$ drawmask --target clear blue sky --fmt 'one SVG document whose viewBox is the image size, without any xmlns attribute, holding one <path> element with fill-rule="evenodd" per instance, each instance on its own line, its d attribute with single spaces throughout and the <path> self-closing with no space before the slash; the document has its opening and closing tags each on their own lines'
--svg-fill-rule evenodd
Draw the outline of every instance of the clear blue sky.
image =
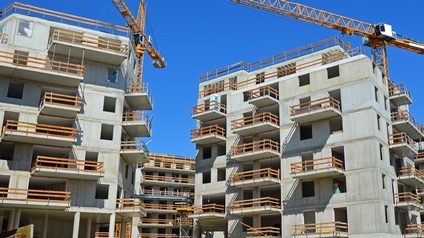
<svg viewBox="0 0 424 238">
<path fill-rule="evenodd" d="M 244 60 L 248 62 L 253 62 L 284 51 L 336 35 L 340 36 L 345 41 L 350 41 L 353 47 L 362 44 L 359 36 L 343 36 L 337 31 L 249 8 L 233 3 L 229 0 L 148 0 L 147 15 L 160 51 L 166 58 L 168 65 L 166 69 L 155 69 L 151 66 L 149 57 L 145 57 L 144 81 L 149 82 L 154 98 L 154 110 L 148 113 L 154 116 L 153 125 L 153 137 L 144 141 L 152 140 L 148 146 L 150 151 L 181 155 L 195 155 L 195 146 L 190 141 L 190 130 L 196 127 L 195 121 L 190 116 L 192 106 L 196 105 L 199 75 L 208 71 Z M 423 29 L 424 17 L 422 11 L 424 4 L 423 0 L 413 0 L 403 3 L 393 0 L 378 0 L 374 1 L 362 0 L 351 1 L 343 0 L 297 0 L 300 3 L 370 23 L 383 23 L 391 24 L 396 32 L 424 42 L 424 33 Z M 424 76 L 423 72 L 424 56 L 409 51 L 388 47 L 390 77 L 396 84 L 404 83 L 411 92 L 414 102 L 411 107 L 411 111 L 417 122 L 424 123 Z M 124 25 L 124 21 L 110 0 L 20 0 L 24 3 L 108 22 Z M 135 16 L 139 0 L 125 0 Z M 0 4 L 1 9 L 11 4 L 13 0 L 2 0 Z"/>
</svg>

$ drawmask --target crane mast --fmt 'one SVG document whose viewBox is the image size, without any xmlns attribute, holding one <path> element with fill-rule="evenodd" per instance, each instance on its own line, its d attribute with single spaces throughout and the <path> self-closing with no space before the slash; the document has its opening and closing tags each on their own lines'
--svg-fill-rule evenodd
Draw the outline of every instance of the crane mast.
<svg viewBox="0 0 424 238">
<path fill-rule="evenodd" d="M 297 3 L 281 0 L 230 0 L 236 3 L 255 8 L 291 18 L 337 30 L 343 34 L 360 36 L 366 38 L 368 45 L 372 47 L 373 61 L 388 78 L 388 71 L 386 45 L 388 45 L 412 51 L 420 54 L 424 54 L 424 44 L 399 35 L 392 31 L 391 30 L 391 26 L 386 24 L 379 24 L 375 25 L 336 14 Z"/>
</svg>

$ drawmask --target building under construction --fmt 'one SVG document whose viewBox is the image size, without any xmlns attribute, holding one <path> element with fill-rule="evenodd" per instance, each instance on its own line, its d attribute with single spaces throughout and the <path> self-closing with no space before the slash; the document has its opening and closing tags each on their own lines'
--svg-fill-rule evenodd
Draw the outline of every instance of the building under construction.
<svg viewBox="0 0 424 238">
<path fill-rule="evenodd" d="M 336 37 L 306 45 L 253 63 L 241 62 L 200 75 L 199 91 L 197 105 L 193 107 L 192 117 L 197 120 L 198 127 L 192 131 L 191 139 L 196 145 L 197 153 L 196 164 L 195 207 L 190 217 L 194 219 L 195 237 L 400 237 L 423 237 L 422 224 L 424 179 L 423 175 L 424 147 L 420 142 L 424 136 L 424 128 L 414 120 L 409 110 L 412 98 L 404 84 L 393 84 L 360 48 L 350 48 Z"/>
</svg>

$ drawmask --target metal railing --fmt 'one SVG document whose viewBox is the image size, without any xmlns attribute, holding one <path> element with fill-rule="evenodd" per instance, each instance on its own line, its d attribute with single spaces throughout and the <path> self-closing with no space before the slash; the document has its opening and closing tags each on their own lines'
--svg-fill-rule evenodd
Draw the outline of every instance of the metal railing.
<svg viewBox="0 0 424 238">
<path fill-rule="evenodd" d="M 158 204 L 148 203 L 144 203 L 144 206 L 146 210 L 164 210 L 175 211 L 176 213 L 176 208 L 182 207 L 181 205 L 167 204 Z"/>
<path fill-rule="evenodd" d="M 205 204 L 198 206 L 193 206 L 193 213 L 196 214 L 225 214 L 225 206 L 220 204 L 212 203 L 214 204 Z"/>
<path fill-rule="evenodd" d="M 145 210 L 145 209 L 144 205 L 140 199 L 136 198 L 118 198 L 116 201 L 116 211 L 123 212 L 132 212 L 136 211 L 136 212 L 140 211 Z"/>
<path fill-rule="evenodd" d="M 140 223 L 143 224 L 156 224 L 165 225 L 176 226 L 180 225 L 180 219 L 179 218 L 173 219 L 166 219 L 148 218 L 144 218 L 144 217 L 140 219 Z M 182 225 L 187 226 L 188 226 L 193 224 L 193 220 L 189 218 L 183 218 L 181 221 L 182 221 Z"/>
<path fill-rule="evenodd" d="M 275 236 L 276 237 L 280 237 L 281 235 L 281 230 L 280 228 L 268 226 L 269 227 L 248 227 L 247 230 L 247 237 L 271 237 Z"/>
<path fill-rule="evenodd" d="M 77 128 L 59 126 L 33 123 L 17 121 L 13 120 L 7 120 L 6 124 L 3 128 L 2 135 L 9 133 L 19 132 L 20 133 L 25 133 L 25 136 L 34 135 L 40 135 L 52 137 L 56 137 L 67 138 L 75 140 L 77 136 L 78 132 Z"/>
<path fill-rule="evenodd" d="M 232 212 L 237 211 L 242 211 L 246 209 L 258 208 L 263 207 L 269 207 L 277 209 L 281 208 L 280 200 L 278 198 L 266 197 L 262 197 L 260 198 L 241 200 L 234 201 L 230 209 Z"/>
<path fill-rule="evenodd" d="M 424 161 L 424 150 L 423 152 L 419 152 L 414 158 L 414 160 L 415 162 Z"/>
<path fill-rule="evenodd" d="M 290 116 L 293 117 L 299 115 L 316 111 L 324 110 L 328 108 L 331 108 L 338 111 L 340 113 L 341 113 L 341 109 L 340 102 L 329 95 L 328 97 L 323 98 L 291 106 L 290 107 Z"/>
<path fill-rule="evenodd" d="M 10 188 L 4 188 L 0 187 L 0 203 L 3 203 L 5 201 L 15 201 L 24 202 L 29 205 L 32 202 L 38 202 L 50 204 L 51 203 L 56 203 L 54 204 L 60 203 L 69 206 L 70 202 L 70 192 L 65 191 L 45 190 L 32 189 Z"/>
<path fill-rule="evenodd" d="M 293 230 L 292 236 L 304 236 L 316 234 L 320 235 L 331 234 L 339 234 L 343 233 L 347 234 L 348 230 L 348 223 L 344 222 L 340 222 L 336 221 L 337 222 L 327 222 L 312 224 L 303 224 L 293 225 L 292 228 L 292 232 Z"/>
<path fill-rule="evenodd" d="M 187 178 L 177 177 L 167 176 L 149 175 L 143 175 L 141 178 L 141 182 L 158 182 L 175 183 L 190 184 L 194 184 L 195 180 L 192 178 Z"/>
<path fill-rule="evenodd" d="M 151 119 L 150 119 L 145 111 L 134 111 L 132 112 L 127 112 L 123 113 L 123 123 L 128 122 L 133 122 L 144 123 L 150 132 L 151 123 Z"/>
<path fill-rule="evenodd" d="M 399 169 L 399 177 L 404 176 L 415 176 L 420 179 L 424 180 L 424 171 L 422 170 L 418 170 L 414 168 L 416 167 L 410 166 L 404 166 Z"/>
<path fill-rule="evenodd" d="M 194 197 L 194 193 L 193 192 L 179 191 L 158 190 L 154 190 L 142 189 L 140 194 L 156 196 L 171 197 Z"/>
<path fill-rule="evenodd" d="M 78 110 L 82 107 L 83 103 L 82 98 L 78 96 L 74 96 L 59 94 L 51 92 L 45 92 L 44 96 L 42 97 L 39 109 L 40 110 L 46 105 L 52 105 L 69 108 L 72 109 L 78 109 Z"/>
<path fill-rule="evenodd" d="M 394 193 L 393 196 L 395 205 L 398 205 L 398 203 L 408 203 L 408 204 L 412 203 L 416 204 L 420 204 L 421 200 L 417 195 L 411 192 L 403 192 L 399 193 Z"/>
<path fill-rule="evenodd" d="M 48 169 L 53 169 L 58 172 L 71 171 L 75 171 L 79 173 L 82 172 L 88 172 L 92 173 L 94 172 L 102 174 L 104 173 L 103 168 L 103 162 L 92 161 L 84 160 L 78 160 L 65 158 L 61 158 L 42 156 L 37 156 L 34 164 L 31 170 Z"/>
<path fill-rule="evenodd" d="M 142 141 L 136 140 L 138 141 L 121 141 L 121 152 L 136 151 L 140 152 L 141 153 L 147 153 L 149 152 L 147 148 L 147 147 L 143 141 Z"/>
<path fill-rule="evenodd" d="M 424 237 L 424 228 L 422 224 L 405 224 L 407 225 L 402 227 L 402 233 L 405 235 L 410 234 L 417 235 L 414 237 Z"/>
<path fill-rule="evenodd" d="M 231 183 L 243 182 L 250 181 L 257 179 L 263 179 L 267 178 L 272 179 L 276 179 L 280 180 L 280 170 L 277 170 L 269 168 L 263 168 L 265 169 L 261 169 L 249 171 L 235 173 L 230 176 L 230 179 Z"/>
<path fill-rule="evenodd" d="M 263 97 L 268 96 L 277 100 L 279 99 L 279 94 L 278 90 L 271 87 L 272 86 L 266 85 L 268 86 L 263 86 L 258 88 L 247 91 L 247 96 L 249 100 L 250 100 Z"/>
<path fill-rule="evenodd" d="M 249 154 L 262 151 L 269 150 L 279 153 L 280 151 L 279 143 L 271 140 L 269 139 L 263 139 L 263 140 L 247 143 L 234 146 L 231 147 L 231 155 L 234 156 Z"/>
<path fill-rule="evenodd" d="M 424 127 L 416 121 L 410 113 L 409 111 L 404 110 L 400 111 L 391 113 L 391 119 L 393 123 L 401 122 L 406 121 L 410 123 L 415 127 L 423 134 L 424 134 Z"/>
<path fill-rule="evenodd" d="M 195 106 L 193 106 L 191 115 L 194 116 L 201 113 L 217 111 L 215 112 L 221 112 L 225 114 L 226 114 L 226 105 L 224 104 L 213 101 L 211 102 L 209 102 Z"/>
<path fill-rule="evenodd" d="M 239 119 L 233 120 L 231 122 L 231 130 L 235 130 L 260 124 L 270 123 L 276 126 L 279 126 L 279 117 L 269 112 L 262 112 L 264 113 L 257 114 Z"/>
<path fill-rule="evenodd" d="M 291 170 L 290 174 L 296 174 L 315 171 L 318 172 L 323 172 L 327 171 L 332 168 L 340 170 L 344 172 L 344 163 L 342 160 L 338 159 L 335 157 L 325 157 L 327 158 L 322 158 L 310 160 L 304 160 L 306 161 L 292 163 L 290 164 L 291 168 Z"/>
<path fill-rule="evenodd" d="M 403 96 L 403 95 L 408 97 L 411 98 L 411 96 L 410 91 L 406 88 L 404 84 L 400 84 L 398 85 L 393 85 L 389 86 L 389 96 L 392 97 Z"/>
<path fill-rule="evenodd" d="M 200 138 L 207 136 L 213 136 L 213 135 L 217 137 L 225 137 L 226 136 L 225 129 L 221 127 L 216 124 L 213 125 L 204 127 L 203 127 L 192 130 L 191 131 L 191 140 L 197 139 Z"/>
<path fill-rule="evenodd" d="M 416 149 L 416 142 L 409 137 L 405 132 L 400 132 L 402 133 L 390 134 L 388 139 L 389 141 L 389 146 L 392 145 L 400 145 L 405 144 L 413 148 L 414 149 Z"/>
<path fill-rule="evenodd" d="M 204 97 L 217 93 L 237 88 L 236 84 L 231 83 L 227 82 L 229 83 L 223 83 L 213 84 L 209 87 L 199 91 L 199 93 L 198 97 L 200 98 Z"/>
</svg>

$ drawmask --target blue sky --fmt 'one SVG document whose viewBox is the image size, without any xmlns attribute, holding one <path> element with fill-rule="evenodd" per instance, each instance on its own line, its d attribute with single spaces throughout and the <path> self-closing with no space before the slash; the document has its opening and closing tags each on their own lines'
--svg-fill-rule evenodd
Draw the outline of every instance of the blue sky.
<svg viewBox="0 0 424 238">
<path fill-rule="evenodd" d="M 151 27 L 147 33 L 153 35 L 159 50 L 165 56 L 168 66 L 164 69 L 154 69 L 150 63 L 150 59 L 146 56 L 143 80 L 149 82 L 154 98 L 154 110 L 148 113 L 153 116 L 153 136 L 145 141 L 151 141 L 148 145 L 150 151 L 181 155 L 195 155 L 195 146 L 190 141 L 190 130 L 196 127 L 195 121 L 190 116 L 192 106 L 196 105 L 198 90 L 199 75 L 212 70 L 241 61 L 253 62 L 272 55 L 336 35 L 346 42 L 350 41 L 353 47 L 361 45 L 361 38 L 356 36 L 343 36 L 337 31 L 235 4 L 228 0 L 148 0 L 147 14 Z M 350 1 L 320 0 L 300 0 L 296 2 L 374 24 L 381 22 L 391 24 L 396 32 L 424 42 L 424 33 L 422 26 L 424 22 L 424 2 L 420 0 L 412 0 L 402 4 L 394 0 L 378 0 L 374 1 L 362 0 Z M 424 75 L 421 70 L 424 65 L 424 56 L 408 51 L 388 46 L 390 78 L 397 84 L 404 83 L 411 92 L 414 103 L 410 109 L 417 122 L 424 123 L 424 97 L 423 88 Z M 21 0 L 20 2 L 49 9 L 123 25 L 124 21 L 110 0 Z M 125 0 L 135 16 L 139 0 Z M 2 0 L 0 4 L 2 10 L 14 0 Z"/>
</svg>

